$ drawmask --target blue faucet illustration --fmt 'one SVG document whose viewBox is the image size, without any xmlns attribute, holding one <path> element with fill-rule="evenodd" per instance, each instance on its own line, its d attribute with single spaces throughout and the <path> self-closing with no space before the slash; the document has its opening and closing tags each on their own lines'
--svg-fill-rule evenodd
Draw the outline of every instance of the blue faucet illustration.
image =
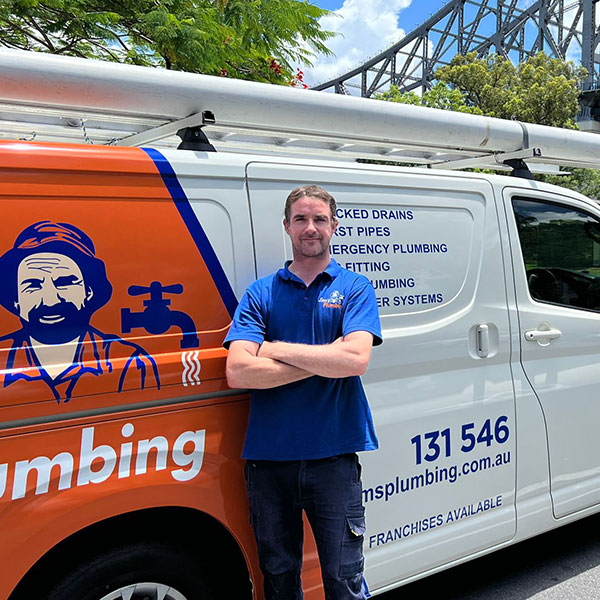
<svg viewBox="0 0 600 600">
<path fill-rule="evenodd" d="M 163 294 L 182 294 L 184 289 L 182 284 L 163 286 L 159 281 L 153 281 L 149 287 L 133 285 L 127 289 L 130 296 L 150 295 L 150 298 L 143 301 L 145 308 L 143 312 L 133 312 L 128 308 L 121 308 L 121 325 L 123 333 L 130 333 L 133 328 L 143 328 L 149 333 L 155 335 L 163 334 L 173 326 L 180 328 L 183 335 L 180 344 L 181 349 L 186 349 L 199 347 L 199 340 L 196 334 L 196 326 L 192 318 L 183 311 L 174 311 L 169 308 L 171 300 L 163 298 Z"/>
</svg>

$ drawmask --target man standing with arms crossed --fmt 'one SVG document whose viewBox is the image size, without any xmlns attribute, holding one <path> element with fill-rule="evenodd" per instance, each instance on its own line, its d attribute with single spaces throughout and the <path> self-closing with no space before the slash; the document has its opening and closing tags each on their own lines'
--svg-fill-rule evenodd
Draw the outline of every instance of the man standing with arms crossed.
<svg viewBox="0 0 600 600">
<path fill-rule="evenodd" d="M 300 600 L 303 533 L 302 510 L 306 512 L 317 543 L 326 600 L 364 599 L 362 542 L 365 528 L 357 451 L 374 450 L 379 446 L 360 377 L 367 369 L 372 346 L 381 343 L 381 332 L 374 290 L 365 277 L 344 269 L 329 257 L 329 243 L 337 226 L 335 199 L 323 189 L 312 185 L 295 188 L 286 199 L 284 225 L 293 245 L 293 260 L 274 274 L 256 281 L 245 291 L 224 344 L 228 347 L 227 376 L 230 387 L 251 389 L 251 408 L 243 455 L 246 460 L 246 475 L 251 520 L 257 543 L 260 567 L 263 573 L 266 600 Z"/>
</svg>

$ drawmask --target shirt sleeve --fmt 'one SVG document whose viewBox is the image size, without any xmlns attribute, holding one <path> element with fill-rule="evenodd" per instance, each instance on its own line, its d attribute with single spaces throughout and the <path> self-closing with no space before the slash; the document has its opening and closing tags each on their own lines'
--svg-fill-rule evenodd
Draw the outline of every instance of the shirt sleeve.
<svg viewBox="0 0 600 600">
<path fill-rule="evenodd" d="M 230 329 L 222 345 L 228 349 L 231 342 L 237 340 L 242 340 L 255 342 L 261 345 L 264 340 L 266 329 L 264 312 L 261 299 L 261 289 L 255 281 L 245 292 L 235 312 Z"/>
<path fill-rule="evenodd" d="M 354 285 L 350 294 L 346 301 L 343 322 L 342 332 L 344 336 L 355 331 L 367 331 L 373 335 L 373 346 L 379 345 L 383 342 L 380 321 L 375 292 L 372 286 L 366 278 L 361 278 Z"/>
</svg>

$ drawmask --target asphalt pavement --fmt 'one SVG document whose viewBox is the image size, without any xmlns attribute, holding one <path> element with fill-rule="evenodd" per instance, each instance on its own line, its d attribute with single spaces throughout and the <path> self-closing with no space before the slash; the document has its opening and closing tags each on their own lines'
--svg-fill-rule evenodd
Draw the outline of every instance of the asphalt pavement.
<svg viewBox="0 0 600 600">
<path fill-rule="evenodd" d="M 596 515 L 558 529 L 430 577 L 377 596 L 381 600 L 409 600 L 427 597 L 439 597 L 444 600 L 600 600 L 600 515 Z"/>
</svg>

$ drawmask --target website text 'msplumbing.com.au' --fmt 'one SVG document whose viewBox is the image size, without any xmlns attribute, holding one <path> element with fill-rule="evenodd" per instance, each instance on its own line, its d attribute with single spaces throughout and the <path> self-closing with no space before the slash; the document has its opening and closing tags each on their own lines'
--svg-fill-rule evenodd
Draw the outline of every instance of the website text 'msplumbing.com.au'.
<svg viewBox="0 0 600 600">
<path fill-rule="evenodd" d="M 488 456 L 465 462 L 459 465 L 455 464 L 448 467 L 436 467 L 432 469 L 426 468 L 420 473 L 407 477 L 396 476 L 393 480 L 376 486 L 363 489 L 363 501 L 366 503 L 381 500 L 388 501 L 394 496 L 410 492 L 414 490 L 446 482 L 453 484 L 461 477 L 509 464 L 511 460 L 511 455 L 510 451 L 498 453 L 494 456 Z"/>
</svg>

